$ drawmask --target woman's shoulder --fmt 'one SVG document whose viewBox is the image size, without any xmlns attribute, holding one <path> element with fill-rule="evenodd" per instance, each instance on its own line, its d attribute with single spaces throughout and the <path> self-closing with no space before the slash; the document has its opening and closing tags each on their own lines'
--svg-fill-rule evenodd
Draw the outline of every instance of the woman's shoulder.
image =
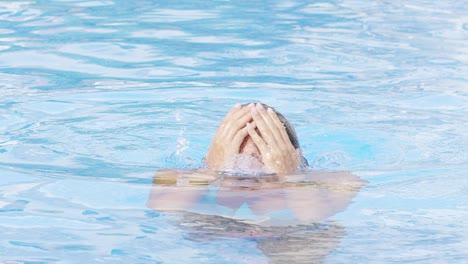
<svg viewBox="0 0 468 264">
<path fill-rule="evenodd" d="M 154 173 L 153 180 L 153 184 L 162 185 L 177 185 L 192 184 L 196 185 L 203 184 L 209 184 L 216 180 L 219 176 L 216 172 L 206 169 L 187 170 L 177 169 L 165 169 L 163 170 L 159 170 Z"/>
<path fill-rule="evenodd" d="M 364 180 L 358 176 L 349 171 L 345 171 L 311 170 L 307 170 L 305 171 L 301 171 L 297 173 L 291 174 L 284 177 L 286 181 L 293 182 L 311 182 L 309 181 L 332 183 L 360 183 L 364 184 L 368 182 Z"/>
</svg>

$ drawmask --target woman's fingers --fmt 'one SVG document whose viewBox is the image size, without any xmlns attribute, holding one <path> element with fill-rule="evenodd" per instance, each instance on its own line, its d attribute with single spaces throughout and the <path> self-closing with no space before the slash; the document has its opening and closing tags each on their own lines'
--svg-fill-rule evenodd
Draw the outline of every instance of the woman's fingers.
<svg viewBox="0 0 468 264">
<path fill-rule="evenodd" d="M 241 108 L 236 111 L 230 116 L 229 117 L 224 124 L 223 128 L 223 132 L 221 134 L 222 138 L 228 141 L 232 140 L 232 138 L 241 128 L 245 127 L 245 124 L 251 120 L 250 107 L 254 104 L 249 105 L 249 106 Z"/>
<path fill-rule="evenodd" d="M 268 110 L 259 104 L 257 105 L 258 118 L 253 115 L 254 120 L 258 119 L 260 124 L 258 126 L 262 135 L 265 140 L 270 146 L 271 148 L 276 149 L 283 151 L 289 150 L 289 145 L 291 145 L 285 129 L 283 125 L 279 119 L 274 111 L 270 107 Z"/>
<path fill-rule="evenodd" d="M 255 129 L 253 124 L 249 123 L 248 122 L 246 126 L 249 135 L 252 139 L 259 150 L 262 156 L 263 156 L 267 155 L 268 151 L 268 147 L 266 143 L 263 138 L 259 135 Z"/>
<path fill-rule="evenodd" d="M 284 147 L 285 147 L 285 143 L 281 134 L 281 129 L 285 130 L 280 121 L 280 125 L 282 127 L 278 127 L 278 123 L 277 125 L 275 118 L 274 120 L 272 117 L 273 116 L 277 117 L 273 110 L 270 107 L 268 110 L 263 108 L 260 112 L 261 113 L 263 118 L 270 129 L 272 138 L 273 138 L 276 143 L 276 147 L 281 150 L 285 150 Z"/>
<path fill-rule="evenodd" d="M 243 142 L 245 138 L 248 134 L 248 130 L 247 126 L 243 126 L 245 127 L 238 131 L 230 142 L 232 148 L 233 154 L 239 154 L 240 150 L 240 147 Z"/>
<path fill-rule="evenodd" d="M 240 104 L 236 104 L 229 112 L 225 117 L 219 126 L 207 152 L 205 158 L 205 162 L 209 168 L 214 169 L 220 169 L 221 165 L 223 164 L 227 149 L 226 147 L 228 142 L 230 141 L 226 141 L 226 136 L 230 133 L 232 125 L 233 120 L 237 120 L 237 116 L 241 115 L 246 112 L 249 113 L 249 110 L 243 109 Z"/>
<path fill-rule="evenodd" d="M 255 122 L 256 122 L 258 129 L 260 132 L 261 136 L 268 145 L 276 145 L 276 141 L 273 135 L 269 125 L 268 125 L 266 120 L 264 117 L 266 111 L 265 110 L 261 104 L 257 104 L 256 106 L 252 108 L 252 117 Z"/>
<path fill-rule="evenodd" d="M 252 120 L 252 117 L 249 109 L 244 110 L 242 115 L 232 121 L 229 127 L 230 127 L 225 136 L 225 140 L 228 142 L 232 140 L 235 136 L 241 129 L 245 128 L 246 124 Z"/>
<path fill-rule="evenodd" d="M 277 115 L 273 110 L 272 108 L 268 108 L 267 112 L 271 119 L 275 127 L 276 137 L 278 142 L 282 142 L 283 145 L 288 149 L 294 148 L 290 140 L 285 127 L 283 123 L 280 120 Z"/>
</svg>

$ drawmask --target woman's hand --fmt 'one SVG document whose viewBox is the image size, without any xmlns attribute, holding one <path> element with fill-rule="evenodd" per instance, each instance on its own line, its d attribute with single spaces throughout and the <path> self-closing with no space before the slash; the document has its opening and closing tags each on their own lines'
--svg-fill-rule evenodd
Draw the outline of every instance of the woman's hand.
<svg viewBox="0 0 468 264">
<path fill-rule="evenodd" d="M 246 124 L 252 120 L 251 110 L 254 105 L 252 104 L 242 108 L 240 104 L 237 104 L 226 116 L 221 123 L 215 135 L 205 158 L 206 165 L 211 169 L 216 170 L 220 170 L 231 165 L 234 161 L 236 155 L 239 154 L 240 147 L 245 138 L 248 134 Z"/>
<path fill-rule="evenodd" d="M 247 124 L 247 132 L 254 141 L 262 156 L 262 160 L 266 169 L 267 169 L 274 173 L 290 173 L 295 171 L 300 166 L 301 160 L 300 150 L 294 148 L 289 138 L 285 128 L 274 111 L 270 107 L 267 111 L 261 104 L 256 104 L 256 106 L 251 108 L 251 112 L 253 120 L 260 133 L 260 135 L 251 124 Z"/>
</svg>

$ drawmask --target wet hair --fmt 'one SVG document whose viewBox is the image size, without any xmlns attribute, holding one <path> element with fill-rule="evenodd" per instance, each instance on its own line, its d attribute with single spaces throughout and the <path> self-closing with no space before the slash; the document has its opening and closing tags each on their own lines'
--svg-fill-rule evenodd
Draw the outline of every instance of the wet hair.
<svg viewBox="0 0 468 264">
<path fill-rule="evenodd" d="M 272 107 L 267 105 L 263 103 L 259 103 L 266 109 L 271 108 L 276 114 L 281 122 L 284 126 L 288 135 L 288 137 L 295 149 L 300 149 L 300 146 L 296 132 L 294 128 L 291 124 L 282 114 Z M 308 163 L 306 159 L 302 156 L 303 164 L 304 166 L 308 166 Z M 246 103 L 241 105 L 241 107 L 245 107 L 251 103 Z"/>
</svg>

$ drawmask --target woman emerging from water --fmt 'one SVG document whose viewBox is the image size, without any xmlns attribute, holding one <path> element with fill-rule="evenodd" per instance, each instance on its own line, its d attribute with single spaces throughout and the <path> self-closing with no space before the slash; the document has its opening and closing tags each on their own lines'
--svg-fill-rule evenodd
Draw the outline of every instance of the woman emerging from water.
<svg viewBox="0 0 468 264">
<path fill-rule="evenodd" d="M 212 141 L 204 160 L 206 168 L 193 171 L 183 170 L 168 170 L 158 171 L 155 175 L 147 206 L 161 212 L 167 212 L 176 217 L 173 223 L 190 236 L 191 240 L 207 241 L 211 239 L 241 237 L 253 239 L 257 242 L 257 246 L 269 259 L 270 263 L 283 263 L 292 261 L 296 263 L 320 263 L 326 255 L 334 249 L 345 232 L 343 227 L 334 223 L 320 224 L 327 218 L 345 209 L 364 182 L 349 172 L 313 172 L 307 169 L 307 161 L 302 155 L 295 131 L 286 118 L 272 108 L 262 103 L 243 105 L 237 104 L 226 116 L 221 123 Z"/>
<path fill-rule="evenodd" d="M 314 172 L 307 170 L 307 160 L 303 158 L 295 131 L 286 118 L 272 108 L 260 103 L 245 105 L 237 104 L 226 116 L 221 123 L 212 141 L 204 160 L 206 168 L 194 171 L 180 170 L 163 170 L 156 173 L 153 180 L 153 186 L 148 205 L 155 210 L 166 211 L 185 211 L 230 217 L 244 221 L 245 215 L 238 212 L 247 205 L 250 218 L 262 219 L 264 225 L 309 223 L 323 220 L 339 211 L 343 210 L 350 202 L 364 182 L 350 172 Z M 284 212 L 282 219 L 272 216 L 280 211 Z M 289 215 L 284 217 L 286 210 Z"/>
</svg>

